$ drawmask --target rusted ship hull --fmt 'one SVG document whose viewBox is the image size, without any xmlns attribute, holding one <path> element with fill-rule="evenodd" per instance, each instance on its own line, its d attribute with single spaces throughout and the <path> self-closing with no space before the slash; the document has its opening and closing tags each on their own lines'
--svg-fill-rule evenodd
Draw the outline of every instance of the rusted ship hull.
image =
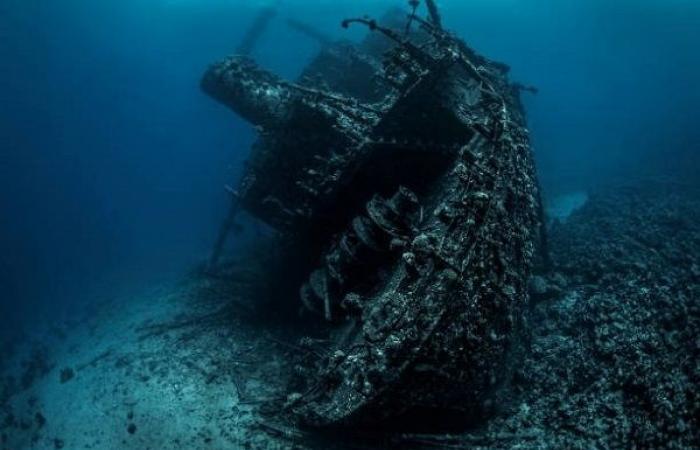
<svg viewBox="0 0 700 450">
<path fill-rule="evenodd" d="M 458 38 L 443 30 L 436 19 L 426 21 L 411 15 L 416 31 L 404 34 L 367 19 L 347 20 L 344 25 L 363 24 L 389 44 L 378 54 L 362 44 L 354 50 L 375 71 L 382 100 L 372 103 L 369 96 L 354 95 L 339 81 L 321 70 L 315 83 L 290 83 L 264 71 L 247 58 L 233 57 L 211 67 L 202 81 L 205 91 L 260 128 L 260 136 L 237 194 L 242 207 L 278 230 L 287 239 L 308 243 L 313 252 L 307 279 L 298 286 L 302 303 L 327 321 L 332 338 L 325 357 L 307 366 L 308 390 L 287 405 L 308 424 L 319 426 L 372 422 L 420 410 L 479 410 L 503 380 L 508 350 L 517 335 L 527 297 L 527 281 L 540 240 L 540 209 L 538 187 L 518 86 L 507 81 L 507 67 L 481 57 Z"/>
</svg>

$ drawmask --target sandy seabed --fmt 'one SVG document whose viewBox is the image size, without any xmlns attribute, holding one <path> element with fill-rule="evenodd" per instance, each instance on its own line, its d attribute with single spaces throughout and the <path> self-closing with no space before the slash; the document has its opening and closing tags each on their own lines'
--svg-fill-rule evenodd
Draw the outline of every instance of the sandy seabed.
<svg viewBox="0 0 700 450">
<path fill-rule="evenodd" d="M 233 307 L 211 281 L 199 278 L 179 285 L 162 287 L 136 296 L 109 300 L 80 320 L 53 324 L 44 332 L 19 344 L 4 376 L 17 390 L 7 401 L 2 410 L 2 449 L 140 449 L 282 448 L 261 427 L 256 411 L 259 404 L 273 397 L 285 378 L 283 347 L 280 340 L 248 323 L 246 307 Z"/>
<path fill-rule="evenodd" d="M 16 343 L 0 347 L 0 450 L 103 449 L 212 449 L 451 448 L 468 449 L 655 448 L 700 448 L 700 214 L 700 195 L 698 189 L 661 181 L 603 189 L 593 194 L 564 221 L 554 221 L 550 229 L 551 270 L 533 276 L 525 341 L 511 380 L 500 389 L 492 416 L 486 417 L 480 427 L 449 435 L 394 434 L 370 445 L 351 443 L 336 434 L 323 443 L 295 426 L 270 405 L 283 405 L 300 351 L 296 338 L 243 299 L 232 282 L 191 275 L 182 282 L 95 303 L 79 317 L 52 318 Z"/>
</svg>

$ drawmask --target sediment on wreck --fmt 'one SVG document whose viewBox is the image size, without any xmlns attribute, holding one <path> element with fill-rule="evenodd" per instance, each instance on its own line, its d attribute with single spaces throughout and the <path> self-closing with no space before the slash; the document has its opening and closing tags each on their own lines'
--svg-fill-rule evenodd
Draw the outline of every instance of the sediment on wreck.
<svg viewBox="0 0 700 450">
<path fill-rule="evenodd" d="M 337 44 L 325 43 L 319 60 L 310 63 L 316 72 L 297 82 L 284 81 L 244 57 L 234 56 L 212 66 L 204 76 L 202 87 L 210 95 L 259 128 L 259 138 L 251 151 L 250 163 L 235 193 L 243 209 L 276 229 L 281 240 L 306 249 L 303 255 L 285 255 L 287 264 L 296 268 L 297 278 L 290 279 L 288 301 L 297 301 L 324 322 L 325 336 L 312 353 L 321 357 L 304 360 L 300 370 L 306 383 L 292 388 L 285 410 L 305 424 L 319 427 L 374 424 L 436 411 L 450 411 L 475 419 L 493 407 L 494 393 L 507 377 L 513 339 L 517 336 L 527 298 L 527 281 L 540 241 L 540 195 L 518 85 L 507 80 L 508 66 L 488 60 L 442 27 L 434 2 L 427 21 L 412 12 L 409 24 L 395 29 L 368 18 L 345 20 L 343 26 L 368 26 L 369 37 L 350 51 L 359 61 L 358 77 L 372 75 L 372 83 L 347 85 L 348 77 L 337 77 L 337 67 L 348 68 L 344 62 L 334 66 L 328 52 Z M 381 53 L 375 50 L 378 36 L 386 42 Z M 371 100 L 378 93 L 365 90 L 378 85 L 381 99 Z"/>
</svg>

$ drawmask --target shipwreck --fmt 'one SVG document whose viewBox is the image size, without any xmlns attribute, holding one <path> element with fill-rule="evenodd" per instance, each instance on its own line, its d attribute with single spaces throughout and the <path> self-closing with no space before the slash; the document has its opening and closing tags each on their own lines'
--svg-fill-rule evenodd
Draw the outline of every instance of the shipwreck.
<svg viewBox="0 0 700 450">
<path fill-rule="evenodd" d="M 425 18 L 418 1 L 413 0 L 407 13 L 391 13 L 379 21 L 366 17 L 344 20 L 343 27 L 366 26 L 367 37 L 360 44 L 333 40 L 296 21 L 289 25 L 320 42 L 321 50 L 297 81 L 287 81 L 259 67 L 249 55 L 253 40 L 274 14 L 266 11 L 246 39 L 240 53 L 210 66 L 202 80 L 202 90 L 256 127 L 259 136 L 251 151 L 248 165 L 234 195 L 228 224 L 242 210 L 269 225 L 289 250 L 285 254 L 287 300 L 316 315 L 328 337 L 318 357 L 303 364 L 305 384 L 291 388 L 285 408 L 306 425 L 318 427 L 367 424 L 436 411 L 458 411 L 474 416 L 488 406 L 509 372 L 511 348 L 519 335 L 528 295 L 528 278 L 543 243 L 539 189 L 520 91 L 534 90 L 508 80 L 509 67 L 480 55 L 444 26 L 434 1 L 427 1 Z M 217 264 L 228 225 L 224 225 L 211 264 Z"/>
</svg>

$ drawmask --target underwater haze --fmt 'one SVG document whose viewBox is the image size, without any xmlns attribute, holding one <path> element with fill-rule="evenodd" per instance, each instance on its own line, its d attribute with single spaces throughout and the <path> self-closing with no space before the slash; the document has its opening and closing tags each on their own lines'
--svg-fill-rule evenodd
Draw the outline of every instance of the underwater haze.
<svg viewBox="0 0 700 450">
<path fill-rule="evenodd" d="M 319 44 L 287 26 L 286 19 L 302 20 L 335 39 L 361 40 L 367 30 L 339 26 L 345 17 L 380 16 L 393 5 L 408 10 L 407 2 L 398 0 L 0 0 L 0 344 L 1 366 L 8 361 L 11 350 L 31 340 L 52 321 L 92 323 L 90 314 L 112 298 L 139 297 L 141 304 L 133 307 L 136 315 L 152 301 L 144 292 L 186 280 L 206 262 L 231 202 L 226 186 L 237 186 L 257 130 L 203 93 L 199 84 L 208 66 L 235 51 L 262 8 L 273 6 L 277 13 L 251 54 L 260 66 L 293 81 L 319 51 Z M 551 217 L 563 221 L 600 187 L 635 179 L 670 180 L 690 186 L 700 186 L 700 2 L 693 0 L 439 0 L 444 25 L 484 56 L 511 66 L 510 80 L 537 87 L 538 94 L 522 93 L 545 206 Z M 228 245 L 231 253 L 246 247 L 262 227 L 249 217 Z M 57 357 L 31 374 L 29 386 L 43 374 L 73 383 Z M 42 436 L 26 448 L 62 448 L 68 436 Z M 118 448 L 122 446 L 106 439 L 92 448 Z M 52 355 L 52 343 L 44 351 Z M 111 346 L 104 354 L 115 355 Z"/>
<path fill-rule="evenodd" d="M 94 289 L 111 289 L 178 273 L 205 257 L 228 201 L 222 186 L 234 183 L 253 139 L 249 125 L 228 116 L 197 88 L 206 65 L 235 50 L 246 29 L 264 2 L 225 0 L 161 0 L 88 2 L 79 0 L 4 0 L 0 6 L 2 119 L 0 123 L 1 260 L 3 318 L 16 317 L 35 308 L 71 302 Z M 700 91 L 700 5 L 692 1 L 550 1 L 524 0 L 472 1 L 442 0 L 444 22 L 484 54 L 513 66 L 513 79 L 538 87 L 541 94 L 525 99 L 545 193 L 581 188 L 614 175 L 636 172 L 680 172 L 695 177 L 700 139 L 696 125 Z M 342 18 L 368 13 L 377 16 L 396 1 L 303 1 L 280 1 L 280 15 L 301 19 L 338 38 L 358 36 L 339 27 Z M 318 49 L 313 42 L 290 31 L 281 20 L 274 24 L 254 52 L 261 65 L 285 77 L 294 77 Z"/>
</svg>

